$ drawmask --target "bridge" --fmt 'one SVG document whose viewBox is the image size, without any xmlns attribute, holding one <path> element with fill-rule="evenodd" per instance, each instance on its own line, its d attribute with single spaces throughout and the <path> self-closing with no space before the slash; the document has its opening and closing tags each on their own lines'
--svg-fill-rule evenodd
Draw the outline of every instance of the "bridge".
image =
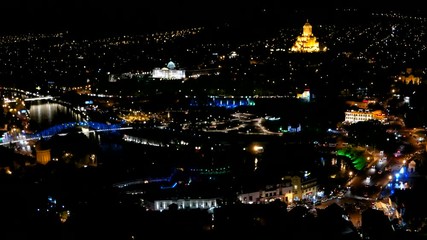
<svg viewBox="0 0 427 240">
<path fill-rule="evenodd" d="M 36 93 L 15 88 L 8 88 L 6 87 L 2 89 L 6 91 L 18 93 L 24 96 L 25 96 L 24 101 L 29 101 L 46 100 L 51 100 L 55 99 L 53 96 L 47 95 L 46 96 Z M 5 102 L 14 102 L 14 100 L 9 99 L 5 99 Z"/>
<path fill-rule="evenodd" d="M 64 130 L 80 127 L 88 128 L 88 131 L 100 132 L 107 131 L 112 131 L 132 129 L 132 127 L 127 126 L 123 126 L 123 124 L 111 124 L 98 122 L 88 121 L 83 122 L 71 122 L 59 124 L 46 129 L 29 134 L 22 134 L 25 140 L 38 140 L 42 138 L 48 138 L 53 136 L 57 134 L 60 134 L 64 132 Z M 1 140 L 0 145 L 4 145 L 12 143 L 18 142 L 22 139 L 12 139 L 7 135 L 4 140 L 0 137 Z"/>
<path fill-rule="evenodd" d="M 111 124 L 98 122 L 88 121 L 83 121 L 81 122 L 70 122 L 56 125 L 49 128 L 32 134 L 28 134 L 27 136 L 31 138 L 32 137 L 49 137 L 62 132 L 67 129 L 69 129 L 77 127 L 85 127 L 90 129 L 96 132 L 105 131 L 112 131 L 119 130 L 132 129 L 132 127 L 123 127 L 122 124 Z"/>
<path fill-rule="evenodd" d="M 30 101 L 45 100 L 51 100 L 55 98 L 52 96 L 39 96 L 41 97 L 26 98 L 25 97 L 24 101 Z"/>
<path fill-rule="evenodd" d="M 55 98 L 52 96 L 41 96 L 37 97 L 25 98 L 24 101 L 29 101 L 46 100 L 52 100 Z M 4 102 L 7 103 L 15 102 L 15 100 L 13 99 L 4 99 Z"/>
</svg>

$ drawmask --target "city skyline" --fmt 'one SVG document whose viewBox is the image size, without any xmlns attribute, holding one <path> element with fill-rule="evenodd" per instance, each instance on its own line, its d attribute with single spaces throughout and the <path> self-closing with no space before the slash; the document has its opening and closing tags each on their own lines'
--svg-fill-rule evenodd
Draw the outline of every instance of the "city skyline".
<svg viewBox="0 0 427 240">
<path fill-rule="evenodd" d="M 275 229 L 281 229 L 288 239 L 310 238 L 359 240 L 370 239 L 417 239 L 425 234 L 427 209 L 422 197 L 426 184 L 426 72 L 426 18 L 415 12 L 338 8 L 296 8 L 268 1 L 260 5 L 218 5 L 208 10 L 200 4 L 194 13 L 190 3 L 170 3 L 160 2 L 147 4 L 144 11 L 126 0 L 122 4 L 91 2 L 34 3 L 20 2 L 6 15 L 32 23 L 20 25 L 4 21 L 14 32 L 0 37 L 0 128 L 0 160 L 1 210 L 0 225 L 12 239 L 95 239 L 110 237 L 117 239 L 143 239 L 150 233 L 171 233 L 177 237 L 204 236 L 214 240 L 235 233 L 247 236 L 275 236 Z"/>
</svg>

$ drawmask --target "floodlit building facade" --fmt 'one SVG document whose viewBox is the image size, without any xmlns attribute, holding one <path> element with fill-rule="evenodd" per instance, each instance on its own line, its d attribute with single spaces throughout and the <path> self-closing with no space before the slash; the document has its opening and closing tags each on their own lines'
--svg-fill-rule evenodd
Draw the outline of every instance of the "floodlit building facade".
<svg viewBox="0 0 427 240">
<path fill-rule="evenodd" d="M 152 74 L 152 78 L 168 80 L 181 80 L 185 78 L 186 77 L 185 72 L 185 70 L 179 69 L 175 69 L 176 67 L 175 63 L 171 61 L 167 64 L 167 66 L 163 68 L 157 68 L 153 69 Z"/>
<path fill-rule="evenodd" d="M 179 210 L 180 209 L 207 209 L 214 208 L 218 207 L 218 203 L 216 198 L 211 198 L 213 199 L 185 199 L 167 200 L 169 199 L 161 200 L 155 200 L 153 205 L 153 209 L 151 210 L 160 211 L 167 210 L 171 204 L 176 204 Z"/>
<path fill-rule="evenodd" d="M 326 47 L 321 48 L 319 42 L 318 42 L 316 37 L 313 35 L 312 30 L 312 26 L 308 21 L 304 24 L 303 28 L 303 32 L 301 36 L 298 36 L 296 41 L 292 47 L 290 52 L 303 52 L 308 53 L 315 52 L 326 51 Z"/>
<path fill-rule="evenodd" d="M 252 192 L 242 193 L 238 195 L 238 199 L 243 203 L 245 204 L 264 203 L 268 203 L 273 201 L 277 199 L 283 202 L 290 203 L 293 201 L 293 188 L 290 184 L 285 186 L 278 184 L 280 185 L 274 186 L 269 186 L 264 189 Z"/>
<path fill-rule="evenodd" d="M 357 111 L 352 110 L 350 111 L 346 111 L 345 114 L 345 122 L 350 124 L 355 123 L 362 121 L 377 120 L 383 122 L 386 118 L 382 111 L 378 110 L 374 111 L 360 109 Z"/>
</svg>

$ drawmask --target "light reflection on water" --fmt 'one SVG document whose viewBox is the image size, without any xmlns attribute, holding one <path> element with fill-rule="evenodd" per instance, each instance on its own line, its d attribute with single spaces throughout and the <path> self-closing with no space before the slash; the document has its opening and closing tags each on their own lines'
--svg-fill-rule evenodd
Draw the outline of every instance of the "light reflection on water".
<svg viewBox="0 0 427 240">
<path fill-rule="evenodd" d="M 33 126 L 29 126 L 32 128 L 38 128 L 32 130 L 40 130 L 48 128 L 54 125 L 69 122 L 78 121 L 82 120 L 81 116 L 73 112 L 70 108 L 63 105 L 57 103 L 45 102 L 41 102 L 37 104 L 32 104 L 29 111 L 30 112 L 30 116 Z"/>
</svg>

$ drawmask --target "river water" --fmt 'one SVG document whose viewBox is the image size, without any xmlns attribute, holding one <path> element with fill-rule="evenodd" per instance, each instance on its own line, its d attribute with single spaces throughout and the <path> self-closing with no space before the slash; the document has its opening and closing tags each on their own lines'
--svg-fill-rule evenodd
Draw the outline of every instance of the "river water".
<svg viewBox="0 0 427 240">
<path fill-rule="evenodd" d="M 251 165 L 254 160 L 252 156 L 241 149 L 245 146 L 252 146 L 256 141 L 250 136 L 244 140 L 238 135 L 239 141 L 228 135 L 215 135 L 209 136 L 207 142 L 199 142 L 199 144 L 211 144 L 216 141 L 221 142 L 229 142 L 230 144 L 223 147 L 216 152 L 212 152 L 207 156 L 202 152 L 195 152 L 193 148 L 176 145 L 167 148 L 126 142 L 122 139 L 124 133 L 133 134 L 132 131 L 107 131 L 103 132 L 98 132 L 95 138 L 89 139 L 96 141 L 99 147 L 97 150 L 97 158 L 98 166 L 103 166 L 111 172 L 111 178 L 119 179 L 134 178 L 139 178 L 143 176 L 166 176 L 177 166 L 190 166 L 203 168 L 209 167 L 214 163 L 219 166 L 227 166 L 231 164 L 236 166 Z M 80 121 L 82 118 L 68 107 L 57 103 L 45 102 L 34 102 L 29 109 L 31 121 L 30 128 L 35 131 L 39 130 L 43 130 L 62 123 Z M 279 166 L 278 161 L 266 161 L 270 158 L 276 160 L 277 153 L 289 150 L 284 150 L 282 145 L 278 144 L 276 145 L 269 145 L 270 151 L 263 153 L 264 168 L 273 169 L 269 173 L 283 169 L 283 166 Z M 307 148 L 300 149 L 292 145 L 293 152 L 304 153 L 308 155 L 303 159 L 312 159 Z M 155 132 L 155 134 L 159 134 L 166 138 L 171 138 L 171 132 Z M 145 133 L 144 137 L 154 136 Z M 181 139 L 178 133 L 177 139 Z M 82 143 L 75 142 L 77 145 Z"/>
<path fill-rule="evenodd" d="M 45 101 L 32 102 L 29 109 L 31 121 L 30 122 L 30 129 L 35 132 L 44 130 L 56 125 L 59 125 L 63 123 L 83 121 L 81 115 L 75 113 L 70 107 L 57 103 Z M 111 132 L 107 131 L 105 132 L 98 132 L 97 137 L 91 136 L 90 140 L 95 142 L 100 147 L 97 151 L 97 160 L 98 164 L 113 166 L 116 168 L 122 163 L 126 163 L 126 160 L 133 159 L 136 153 L 140 152 L 139 146 L 124 147 L 122 139 L 122 135 L 121 131 L 115 131 Z M 127 168 L 127 166 L 123 166 L 122 168 Z M 75 144 L 81 144 L 80 142 Z"/>
<path fill-rule="evenodd" d="M 72 109 L 68 107 L 54 102 L 39 101 L 36 103 L 31 104 L 29 111 L 31 120 L 30 127 L 33 131 L 37 131 L 45 129 L 55 125 L 68 122 L 72 122 L 81 121 L 82 119 L 80 115 L 75 113 Z"/>
</svg>

